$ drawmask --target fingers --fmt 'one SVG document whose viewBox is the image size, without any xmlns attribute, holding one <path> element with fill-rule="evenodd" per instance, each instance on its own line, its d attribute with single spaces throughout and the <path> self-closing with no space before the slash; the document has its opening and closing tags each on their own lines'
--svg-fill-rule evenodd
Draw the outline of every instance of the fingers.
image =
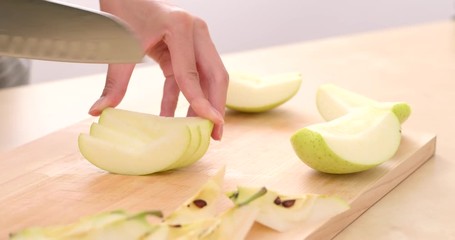
<svg viewBox="0 0 455 240">
<path fill-rule="evenodd" d="M 201 84 L 206 93 L 210 102 L 219 113 L 224 117 L 227 91 L 229 78 L 228 74 L 216 49 L 211 39 L 207 26 L 203 20 L 196 20 L 195 23 L 196 26 L 194 32 L 196 58 L 198 63 L 201 82 Z M 223 130 L 223 124 L 215 124 L 212 136 L 215 139 L 221 139 Z"/>
<path fill-rule="evenodd" d="M 170 33 L 166 33 L 163 40 L 167 44 L 172 62 L 172 67 L 175 79 L 181 91 L 189 102 L 191 107 L 198 116 L 206 118 L 217 124 L 223 124 L 224 120 L 222 115 L 211 104 L 206 98 L 200 84 L 196 63 L 194 48 L 193 22 L 194 18 L 186 12 L 178 11 L 173 12 L 172 21 L 176 22 L 170 26 Z"/>
<path fill-rule="evenodd" d="M 173 75 L 171 75 L 166 77 L 163 90 L 163 95 L 161 105 L 161 109 L 160 116 L 172 117 L 174 116 L 178 101 L 178 99 L 180 91 L 178 86 Z"/>
<path fill-rule="evenodd" d="M 93 104 L 89 111 L 89 114 L 96 116 L 100 115 L 103 110 L 108 107 L 115 107 L 120 103 L 124 96 L 132 73 L 135 66 L 135 64 L 111 64 L 108 66 L 108 70 L 104 89 L 100 98 Z"/>
</svg>

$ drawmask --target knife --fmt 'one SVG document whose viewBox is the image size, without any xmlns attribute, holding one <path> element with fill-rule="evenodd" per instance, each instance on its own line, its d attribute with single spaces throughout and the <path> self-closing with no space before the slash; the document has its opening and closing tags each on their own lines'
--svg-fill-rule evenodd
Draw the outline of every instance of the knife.
<svg viewBox="0 0 455 240">
<path fill-rule="evenodd" d="M 127 26 L 121 20 L 110 14 L 54 1 L 40 0 L 0 0 L 0 55 L 14 57 L 56 61 L 90 63 L 134 63 L 141 62 L 144 54 L 139 41 Z"/>
</svg>

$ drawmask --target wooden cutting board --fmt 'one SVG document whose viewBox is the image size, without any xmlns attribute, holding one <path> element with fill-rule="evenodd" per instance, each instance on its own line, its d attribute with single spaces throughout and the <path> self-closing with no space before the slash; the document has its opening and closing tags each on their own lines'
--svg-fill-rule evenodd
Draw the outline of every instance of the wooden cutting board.
<svg viewBox="0 0 455 240">
<path fill-rule="evenodd" d="M 289 103 L 267 113 L 259 114 L 244 114 L 227 111 L 223 142 L 212 142 L 207 154 L 197 163 L 187 168 L 148 176 L 121 176 L 107 173 L 93 166 L 80 155 L 77 145 L 77 137 L 80 132 L 87 132 L 93 119 L 88 120 L 61 130 L 11 151 L 0 155 L 0 239 L 6 239 L 8 233 L 32 226 L 43 226 L 70 223 L 83 216 L 109 210 L 122 209 L 133 211 L 161 209 L 166 215 L 189 197 L 211 176 L 222 167 L 226 165 L 225 190 L 233 190 L 237 184 L 263 186 L 289 194 L 309 193 L 334 194 L 346 199 L 351 205 L 350 210 L 328 221 L 322 226 L 283 233 L 279 233 L 255 223 L 247 239 L 327 239 L 332 238 L 414 171 L 434 154 L 436 138 L 433 134 L 423 134 L 403 128 L 402 144 L 394 158 L 374 169 L 360 173 L 345 175 L 332 175 L 319 173 L 311 169 L 301 162 L 294 153 L 289 140 L 291 135 L 300 128 L 320 120 L 319 115 L 309 115 L 294 104 Z"/>
</svg>

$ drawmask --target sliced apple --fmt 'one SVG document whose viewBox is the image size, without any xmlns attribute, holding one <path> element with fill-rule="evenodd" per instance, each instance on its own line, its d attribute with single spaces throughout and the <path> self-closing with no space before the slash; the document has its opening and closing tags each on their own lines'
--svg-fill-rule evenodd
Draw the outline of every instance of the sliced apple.
<svg viewBox="0 0 455 240">
<path fill-rule="evenodd" d="M 322 117 L 327 121 L 329 121 L 344 115 L 357 108 L 371 106 L 379 108 L 391 110 L 398 118 L 401 123 L 405 122 L 411 114 L 411 108 L 406 102 L 380 102 L 367 97 L 332 84 L 323 84 L 317 89 L 316 101 L 317 107 Z"/>
<path fill-rule="evenodd" d="M 395 153 L 400 145 L 401 137 L 400 123 L 398 119 L 390 110 L 371 107 L 365 107 L 328 122 L 311 125 L 297 131 L 291 138 L 291 142 L 294 150 L 300 159 L 309 166 L 321 172 L 341 174 L 357 172 L 366 170 L 376 166 L 390 159 Z"/>
<path fill-rule="evenodd" d="M 201 220 L 205 219 L 212 218 L 216 215 L 216 204 L 221 195 L 222 191 L 222 186 L 224 178 L 225 171 L 224 166 L 212 177 L 205 183 L 201 187 L 196 194 L 188 199 L 174 211 L 170 215 L 165 218 L 164 223 L 171 225 L 184 225 L 192 222 L 196 220 Z"/>
<path fill-rule="evenodd" d="M 162 171 L 188 166 L 202 158 L 207 151 L 210 144 L 210 138 L 213 127 L 213 123 L 209 120 L 198 117 L 162 117 L 150 114 L 130 111 L 121 109 L 107 108 L 102 113 L 99 120 L 100 124 L 106 125 L 124 132 L 126 128 L 121 123 L 127 122 L 131 125 L 140 130 L 148 135 L 155 136 L 161 132 L 182 124 L 187 125 L 190 129 L 191 140 L 187 150 L 180 159 L 176 161 L 165 169 Z M 132 131 L 137 136 L 139 133 Z M 145 137 L 141 136 L 139 137 L 142 139 Z"/>
<path fill-rule="evenodd" d="M 210 144 L 211 134 L 213 127 L 213 123 L 209 121 L 205 121 L 200 123 L 198 127 L 200 136 L 200 143 L 198 146 L 197 150 L 186 158 L 183 158 L 182 161 L 179 161 L 178 165 L 172 166 L 176 168 L 179 167 L 185 167 L 190 165 L 194 163 L 200 159 L 204 156 L 208 149 Z"/>
<path fill-rule="evenodd" d="M 134 214 L 125 219 L 113 222 L 104 226 L 101 228 L 93 228 L 89 231 L 82 235 L 78 236 L 73 236 L 69 239 L 92 240 L 103 240 L 107 239 L 112 240 L 138 239 L 146 234 L 151 231 L 159 227 L 149 223 L 148 219 L 147 219 L 149 215 L 155 215 L 156 212 L 139 212 L 141 213 Z"/>
<path fill-rule="evenodd" d="M 170 228 L 168 225 L 164 224 L 158 224 L 154 225 L 144 234 L 138 239 L 141 240 L 167 240 L 171 239 L 169 235 L 170 235 Z"/>
<path fill-rule="evenodd" d="M 167 234 L 165 238 L 158 236 L 159 234 L 164 235 L 158 231 L 154 232 L 150 235 L 140 240 L 166 240 L 171 239 L 182 240 L 186 240 L 201 239 L 208 234 L 214 231 L 215 228 L 219 225 L 221 220 L 217 218 L 208 218 L 204 219 L 194 219 L 194 221 L 183 224 L 174 225 L 162 224 L 160 226 L 162 232 L 167 231 Z"/>
<path fill-rule="evenodd" d="M 145 144 L 146 140 L 142 140 L 127 134 L 129 133 L 123 133 L 110 128 L 104 125 L 101 125 L 95 122 L 91 124 L 90 129 L 90 136 L 97 138 L 117 144 L 122 145 L 128 147 L 133 147 Z"/>
<path fill-rule="evenodd" d="M 308 228 L 312 226 L 316 226 L 329 219 L 349 209 L 349 204 L 339 197 L 319 194 L 306 194 L 293 196 L 280 194 L 275 191 L 268 190 L 266 195 L 250 204 L 256 206 L 259 210 L 256 221 L 275 230 L 282 232 L 291 230 L 297 228 Z M 257 192 L 259 188 L 255 187 L 238 186 L 236 191 L 229 197 L 234 203 L 241 202 L 250 197 Z"/>
<path fill-rule="evenodd" d="M 95 237 L 95 235 L 102 235 L 113 231 L 117 231 L 121 229 L 126 225 L 129 233 L 135 232 L 138 229 L 133 226 L 141 225 L 140 231 L 151 231 L 150 226 L 144 217 L 151 215 L 161 218 L 162 214 L 161 211 L 149 211 L 132 214 L 120 210 L 118 211 L 104 212 L 97 214 L 83 217 L 74 223 L 60 226 L 38 227 L 27 228 L 19 232 L 10 235 L 10 240 L 15 240 L 58 239 L 108 239 Z M 133 231 L 131 228 L 137 229 Z"/>
<path fill-rule="evenodd" d="M 242 201 L 237 203 L 218 215 L 214 212 L 208 215 L 201 215 L 197 213 L 201 211 L 196 208 L 196 211 L 186 212 L 184 220 L 179 222 L 183 222 L 183 224 L 169 224 L 169 220 L 164 222 L 168 228 L 168 239 L 176 239 L 189 240 L 198 239 L 202 240 L 217 239 L 244 239 L 255 221 L 258 212 L 258 208 L 249 204 L 262 196 L 266 193 L 266 188 L 261 188 Z M 146 238 L 149 239 L 156 239 L 154 238 Z"/>
<path fill-rule="evenodd" d="M 59 239 L 68 238 L 72 236 L 78 236 L 84 234 L 92 229 L 96 229 L 101 228 L 113 222 L 126 219 L 129 215 L 123 211 L 114 211 L 112 212 L 105 212 L 94 215 L 84 217 L 78 220 L 77 222 L 66 225 L 57 226 L 41 227 L 35 227 L 27 228 L 15 233 L 13 233 L 9 236 L 11 240 L 30 239 Z"/>
<path fill-rule="evenodd" d="M 226 106 L 231 109 L 243 112 L 263 112 L 275 108 L 291 99 L 298 91 L 302 81 L 301 73 L 288 73 L 266 76 L 258 76 L 249 74 L 232 72 L 230 75 Z"/>
<path fill-rule="evenodd" d="M 85 134 L 80 135 L 78 141 L 80 152 L 86 159 L 96 166 L 102 169 L 113 173 L 129 175 L 145 175 L 161 171 L 182 157 L 190 143 L 190 130 L 185 126 L 180 129 L 176 129 L 159 138 L 152 142 L 146 144 L 142 144 L 134 147 L 130 147 L 95 137 Z"/>
<path fill-rule="evenodd" d="M 220 221 L 216 227 L 210 232 L 205 235 L 201 239 L 205 240 L 214 239 L 245 239 L 247 235 L 255 221 L 258 215 L 259 208 L 252 204 L 259 199 L 260 199 L 267 193 L 267 189 L 265 187 L 257 189 L 253 194 L 252 192 L 248 197 L 236 202 L 235 205 L 229 208 L 218 216 L 217 217 Z"/>
<path fill-rule="evenodd" d="M 96 166 L 109 172 L 130 175 L 143 175 L 188 166 L 200 159 L 207 152 L 210 142 L 210 135 L 214 124 L 208 120 L 197 117 L 179 118 L 164 117 L 118 109 L 108 108 L 103 111 L 98 122 L 91 125 L 90 134 L 80 134 L 78 141 L 80 152 L 86 159 Z"/>
</svg>

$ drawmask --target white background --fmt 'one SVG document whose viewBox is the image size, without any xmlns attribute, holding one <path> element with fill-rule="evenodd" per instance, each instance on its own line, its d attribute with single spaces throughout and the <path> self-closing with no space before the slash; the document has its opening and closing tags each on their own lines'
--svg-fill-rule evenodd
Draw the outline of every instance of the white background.
<svg viewBox="0 0 455 240">
<path fill-rule="evenodd" d="M 204 19 L 209 25 L 212 37 L 220 53 L 225 53 L 276 45 L 300 41 L 317 39 L 333 36 L 422 23 L 448 19 L 454 14 L 454 0 L 383 0 L 379 1 L 365 0 L 225 0 L 176 0 L 174 2 L 194 14 Z M 39 61 L 32 61 L 31 83 L 55 80 L 96 73 L 106 72 L 106 64 L 82 64 Z M 91 8 L 99 9 L 98 0 L 62 0 L 66 2 Z"/>
</svg>

